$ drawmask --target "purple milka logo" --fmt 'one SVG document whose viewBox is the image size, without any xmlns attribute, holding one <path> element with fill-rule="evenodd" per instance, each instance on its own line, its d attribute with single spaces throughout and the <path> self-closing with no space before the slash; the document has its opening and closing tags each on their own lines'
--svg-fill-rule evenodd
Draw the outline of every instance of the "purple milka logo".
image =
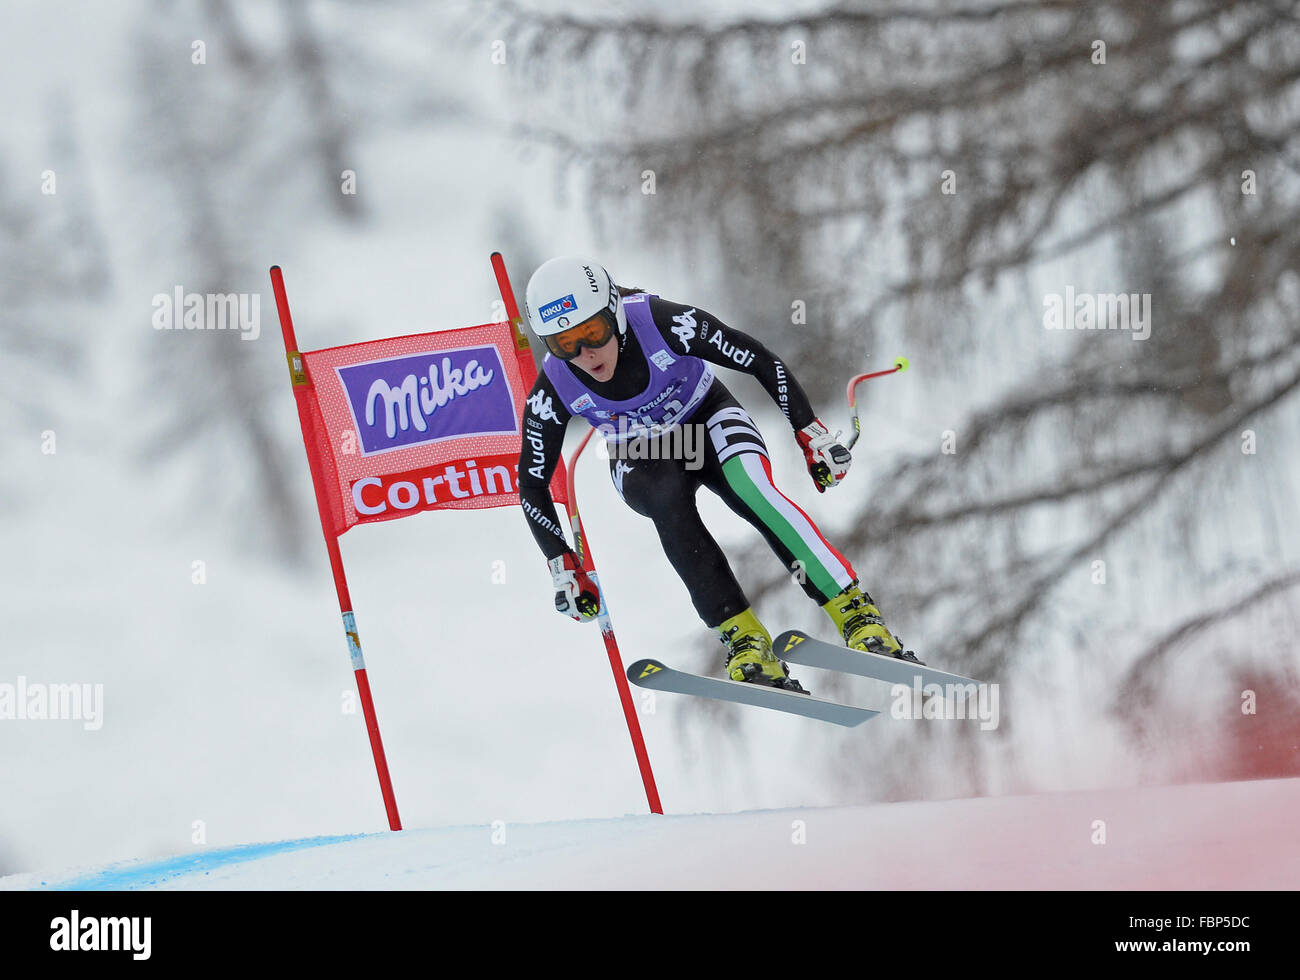
<svg viewBox="0 0 1300 980">
<path fill-rule="evenodd" d="M 345 392 L 364 456 L 452 438 L 518 432 L 517 417 L 509 385 L 497 348 L 489 345 L 438 351 L 362 363 L 336 369 Z"/>
</svg>

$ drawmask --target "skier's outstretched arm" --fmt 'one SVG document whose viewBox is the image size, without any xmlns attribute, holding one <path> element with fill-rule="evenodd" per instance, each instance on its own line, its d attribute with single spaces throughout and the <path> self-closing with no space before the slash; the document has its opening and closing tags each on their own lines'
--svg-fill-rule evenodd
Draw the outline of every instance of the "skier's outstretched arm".
<svg viewBox="0 0 1300 980">
<path fill-rule="evenodd" d="M 523 430 L 518 472 L 518 486 L 520 502 L 532 533 L 547 560 L 555 590 L 555 604 L 558 611 L 578 621 L 588 621 L 596 616 L 598 590 L 583 571 L 564 534 L 563 527 L 550 494 L 549 485 L 562 453 L 564 436 L 571 416 L 544 373 L 539 375 L 529 395 L 523 417 Z"/>
<path fill-rule="evenodd" d="M 675 352 L 690 355 L 754 376 L 780 409 L 793 429 L 797 431 L 815 420 L 815 413 L 805 392 L 786 364 L 755 338 L 729 326 L 707 311 L 654 297 L 648 301 L 653 318 L 661 334 Z"/>
<path fill-rule="evenodd" d="M 819 492 L 840 482 L 848 472 L 852 456 L 817 418 L 806 393 L 786 364 L 754 337 L 728 326 L 708 311 L 653 297 L 649 304 L 654 321 L 664 339 L 675 352 L 694 356 L 750 375 L 756 378 L 780 409 L 795 432 L 811 477 Z"/>
</svg>

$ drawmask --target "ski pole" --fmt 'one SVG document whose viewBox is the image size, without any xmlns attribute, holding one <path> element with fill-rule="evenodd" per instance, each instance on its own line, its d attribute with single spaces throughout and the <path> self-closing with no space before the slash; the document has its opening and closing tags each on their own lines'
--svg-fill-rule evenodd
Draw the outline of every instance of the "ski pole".
<svg viewBox="0 0 1300 980">
<path fill-rule="evenodd" d="M 851 420 L 853 431 L 844 444 L 846 449 L 851 449 L 859 438 L 861 433 L 861 427 L 855 393 L 858 384 L 869 379 L 906 371 L 910 365 L 907 357 L 897 357 L 894 362 L 894 367 L 887 370 L 861 374 L 853 378 L 848 382 L 847 395 L 849 406 L 852 412 Z"/>
</svg>

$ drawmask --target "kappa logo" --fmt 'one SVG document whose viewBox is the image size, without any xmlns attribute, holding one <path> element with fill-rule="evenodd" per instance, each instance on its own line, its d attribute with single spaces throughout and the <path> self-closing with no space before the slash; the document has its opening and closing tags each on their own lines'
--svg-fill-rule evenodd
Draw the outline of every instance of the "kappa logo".
<svg viewBox="0 0 1300 980">
<path fill-rule="evenodd" d="M 533 393 L 528 399 L 528 404 L 533 414 L 544 421 L 550 420 L 559 423 L 558 416 L 554 410 L 550 396 L 539 390 Z"/>
<path fill-rule="evenodd" d="M 694 315 L 696 311 L 695 307 L 679 315 L 673 317 L 674 324 L 673 332 L 682 342 L 685 350 L 688 354 L 690 350 L 690 341 L 696 338 L 697 325 Z"/>
<path fill-rule="evenodd" d="M 614 468 L 612 472 L 612 476 L 616 489 L 620 496 L 620 499 L 624 497 L 624 476 L 634 468 L 621 460 L 617 460 Z"/>
<path fill-rule="evenodd" d="M 644 678 L 656 672 L 659 672 L 662 668 L 653 663 L 647 663 L 645 667 L 638 677 L 640 678 Z"/>
</svg>

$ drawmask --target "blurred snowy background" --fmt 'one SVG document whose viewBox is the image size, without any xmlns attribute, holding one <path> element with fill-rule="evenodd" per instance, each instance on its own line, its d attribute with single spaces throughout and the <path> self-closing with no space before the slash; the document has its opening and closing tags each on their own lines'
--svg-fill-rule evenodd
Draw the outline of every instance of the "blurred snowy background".
<svg viewBox="0 0 1300 980">
<path fill-rule="evenodd" d="M 382 829 L 385 823 L 361 716 L 342 710 L 353 688 L 265 271 L 281 263 L 303 348 L 483 322 L 499 317 L 488 253 L 503 251 L 518 293 L 541 259 L 573 250 L 599 255 L 617 280 L 705 308 L 761 338 L 791 363 L 829 426 L 845 426 L 844 381 L 907 354 L 913 370 L 860 388 L 865 428 L 847 484 L 819 497 L 777 412 L 748 378 L 725 378 L 765 427 L 780 483 L 848 553 L 894 628 L 931 663 L 1002 683 L 1001 727 L 878 721 L 852 731 L 664 695 L 641 717 L 666 809 L 677 814 L 1300 773 L 1296 587 L 1300 582 L 1300 14 L 1283 0 L 757 3 L 547 4 L 209 0 L 115 3 L 4 1 L 0 72 L 8 98 L 0 124 L 0 326 L 4 365 L 0 682 L 103 683 L 104 725 L 0 719 L 0 872 L 171 853 L 210 844 Z M 546 571 L 517 512 L 431 514 L 355 530 L 341 542 L 398 800 L 407 827 L 642 813 L 645 801 L 598 633 L 553 614 Z M 711 672 L 720 658 L 643 520 L 621 506 L 595 453 L 580 468 L 579 493 L 626 662 L 652 655 Z M 705 493 L 700 503 L 772 629 L 828 627 L 751 531 Z M 260 335 L 153 329 L 153 297 L 184 291 L 260 294 Z M 1065 294 L 1150 294 L 1150 332 L 1046 330 L 1043 311 Z M 803 671 L 821 695 L 881 701 L 881 689 Z"/>
</svg>

